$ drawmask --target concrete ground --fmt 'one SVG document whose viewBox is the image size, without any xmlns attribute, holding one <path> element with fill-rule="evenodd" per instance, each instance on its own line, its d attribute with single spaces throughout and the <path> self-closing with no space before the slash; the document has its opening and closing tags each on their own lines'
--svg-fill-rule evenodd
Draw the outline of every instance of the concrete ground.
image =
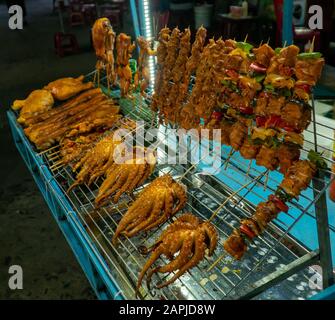
<svg viewBox="0 0 335 320">
<path fill-rule="evenodd" d="M 67 17 L 63 17 L 67 32 L 75 33 L 78 39 L 81 50 L 79 54 L 62 58 L 57 57 L 54 53 L 53 40 L 53 34 L 60 30 L 58 13 L 52 14 L 52 1 L 40 0 L 27 0 L 28 24 L 23 30 L 9 30 L 8 25 L 8 15 L 6 6 L 0 1 L 0 137 L 0 259 L 0 299 L 92 299 L 96 298 L 86 278 L 64 238 L 26 167 L 15 148 L 8 126 L 5 113 L 13 100 L 24 98 L 31 91 L 38 88 L 59 77 L 74 76 L 87 73 L 93 70 L 95 63 L 95 57 L 90 45 L 90 26 L 80 26 L 70 29 L 67 22 Z M 8 267 L 15 264 L 22 265 L 24 276 L 24 289 L 13 291 L 8 288 Z M 129 14 L 125 15 L 125 29 L 130 29 Z"/>
</svg>

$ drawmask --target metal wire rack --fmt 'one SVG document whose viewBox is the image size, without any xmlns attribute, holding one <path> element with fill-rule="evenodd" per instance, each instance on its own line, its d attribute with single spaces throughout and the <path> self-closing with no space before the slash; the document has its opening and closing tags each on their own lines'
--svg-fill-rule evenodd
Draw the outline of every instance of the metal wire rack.
<svg viewBox="0 0 335 320">
<path fill-rule="evenodd" d="M 188 201 L 185 209 L 204 219 L 210 218 L 212 214 L 220 208 L 219 212 L 213 221 L 219 233 L 220 242 L 214 256 L 205 260 L 167 288 L 149 291 L 143 286 L 140 293 L 142 299 L 217 299 L 252 298 L 274 285 L 300 271 L 300 277 L 295 281 L 306 283 L 316 271 L 310 266 L 319 263 L 328 270 L 323 270 L 323 276 L 328 282 L 332 274 L 330 250 L 330 246 L 324 243 L 325 247 L 320 245 L 320 250 L 312 251 L 296 240 L 290 233 L 294 226 L 301 221 L 304 216 L 318 217 L 320 213 L 318 206 L 324 209 L 324 194 L 330 183 L 330 170 L 323 170 L 310 187 L 302 193 L 299 200 L 291 201 L 289 212 L 280 214 L 267 230 L 252 243 L 249 250 L 242 261 L 235 261 L 225 253 L 222 244 L 236 226 L 241 218 L 250 217 L 253 213 L 258 202 L 265 200 L 269 194 L 274 192 L 283 177 L 277 172 L 267 172 L 262 168 L 248 162 L 236 153 L 229 157 L 229 148 L 223 146 L 222 164 L 210 176 L 202 169 L 207 166 L 205 160 L 195 166 L 190 157 L 187 164 L 166 165 L 163 160 L 170 154 L 166 149 L 171 135 L 170 126 L 159 125 L 154 114 L 150 111 L 145 100 L 135 94 L 132 100 L 122 99 L 118 100 L 124 115 L 136 121 L 144 121 L 144 128 L 158 127 L 160 131 L 160 145 L 157 151 L 157 165 L 151 179 L 168 172 L 176 179 L 180 179 L 187 189 Z M 119 221 L 134 199 L 134 195 L 124 195 L 116 205 L 112 204 L 97 210 L 94 206 L 94 200 L 101 181 L 96 181 L 92 186 L 82 185 L 77 187 L 66 196 L 73 209 L 68 213 L 82 228 L 84 236 L 88 238 L 92 246 L 103 258 L 110 267 L 106 271 L 120 286 L 120 295 L 125 298 L 133 299 L 138 274 L 148 257 L 142 255 L 139 248 L 152 245 L 170 221 L 152 231 L 130 238 L 122 238 L 117 246 L 111 245 L 111 239 Z M 69 166 L 56 166 L 59 159 L 59 150 L 54 147 L 40 154 L 51 172 L 64 195 L 76 177 Z M 292 296 L 307 297 L 312 291 L 305 285 L 302 293 L 296 289 L 297 283 L 291 280 L 285 285 Z M 314 122 L 314 127 L 308 129 L 312 135 L 312 139 L 305 142 L 317 147 L 318 134 L 314 128 L 321 123 Z M 328 226 L 324 216 L 318 228 L 327 241 Z M 152 280 L 155 282 L 163 281 L 169 276 L 161 275 Z M 306 157 L 308 145 L 303 148 L 302 156 Z M 327 161 L 332 162 L 331 158 L 325 156 Z M 113 91 L 112 95 L 117 96 L 118 92 Z M 136 190 L 134 194 L 140 191 L 143 186 Z M 145 144 L 153 143 L 148 139 Z"/>
</svg>

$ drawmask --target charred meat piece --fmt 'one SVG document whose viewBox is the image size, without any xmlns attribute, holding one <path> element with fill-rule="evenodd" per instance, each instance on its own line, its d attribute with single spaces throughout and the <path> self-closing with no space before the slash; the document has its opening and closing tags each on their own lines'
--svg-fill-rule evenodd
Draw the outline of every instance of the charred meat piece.
<svg viewBox="0 0 335 320">
<path fill-rule="evenodd" d="M 253 78 L 252 78 L 245 76 L 240 76 L 239 81 L 239 87 L 241 90 L 241 95 L 250 99 L 251 100 L 254 98 L 257 92 L 258 91 L 262 89 L 262 86 Z"/>
<path fill-rule="evenodd" d="M 267 107 L 269 99 L 269 95 L 262 92 L 257 99 L 256 104 L 255 110 L 255 114 L 258 116 L 266 116 L 267 114 Z"/>
<path fill-rule="evenodd" d="M 223 63 L 225 68 L 229 70 L 232 70 L 239 71 L 242 63 L 243 62 L 243 58 L 241 56 L 237 55 L 232 55 L 228 54 L 222 57 L 224 62 Z"/>
<path fill-rule="evenodd" d="M 295 65 L 295 74 L 298 80 L 308 81 L 311 85 L 315 85 L 316 81 L 320 78 L 323 67 L 325 63 L 325 61 L 322 57 L 318 59 L 298 59 Z"/>
<path fill-rule="evenodd" d="M 307 160 L 300 160 L 296 162 L 288 169 L 284 179 L 280 185 L 280 189 L 281 187 L 289 196 L 297 197 L 301 192 L 307 188 L 310 183 L 312 178 L 315 174 L 317 170 L 315 164 Z"/>
<path fill-rule="evenodd" d="M 240 150 L 239 150 L 241 155 L 246 159 L 252 160 L 250 159 L 255 159 L 259 151 L 261 146 L 253 143 L 251 139 L 247 138 L 246 138 Z"/>
<path fill-rule="evenodd" d="M 233 233 L 229 236 L 224 243 L 224 248 L 234 259 L 238 260 L 242 259 L 241 258 L 247 250 L 247 245 L 244 238 L 241 234 L 239 230 L 235 229 L 234 229 Z"/>
<path fill-rule="evenodd" d="M 269 67 L 271 59 L 275 54 L 275 52 L 268 44 L 264 44 L 258 48 L 254 48 L 253 51 L 254 55 L 255 53 L 256 61 L 257 63 L 267 68 Z"/>
<path fill-rule="evenodd" d="M 284 106 L 285 102 L 285 97 L 283 96 L 271 96 L 269 99 L 269 100 L 267 108 L 267 115 L 276 115 L 280 116 L 282 112 L 282 107 Z"/>
<path fill-rule="evenodd" d="M 248 129 L 247 126 L 246 126 L 240 122 L 235 122 L 231 129 L 231 131 L 229 136 L 230 140 L 230 144 L 234 150 L 239 150 L 242 145 L 244 140 L 246 137 L 248 133 Z"/>
<path fill-rule="evenodd" d="M 274 219 L 276 218 L 280 211 L 277 207 L 273 201 L 269 200 L 268 201 L 259 203 L 253 216 L 253 218 L 257 223 L 261 230 L 264 230 L 269 223 Z"/>
<path fill-rule="evenodd" d="M 277 158 L 277 152 L 276 148 L 266 147 L 268 146 L 263 145 L 260 150 L 256 157 L 256 164 L 260 166 L 263 166 L 268 169 L 272 171 L 276 169 L 279 163 L 278 159 Z"/>
<path fill-rule="evenodd" d="M 293 68 L 294 68 L 297 60 L 297 56 L 299 52 L 299 48 L 298 47 L 294 45 L 290 45 L 290 46 L 284 48 L 280 50 L 279 54 L 272 57 L 270 63 L 270 65 L 267 71 L 268 75 L 272 73 L 286 77 L 291 76 L 293 72 Z"/>
<path fill-rule="evenodd" d="M 294 144 L 288 144 L 284 143 L 279 146 L 277 150 L 277 157 L 279 161 L 280 171 L 282 173 L 285 175 L 288 169 L 295 161 L 299 160 L 300 156 L 300 150 L 298 145 Z"/>
<path fill-rule="evenodd" d="M 299 131 L 300 132 L 307 128 L 311 121 L 311 110 L 308 108 L 300 104 L 293 102 L 288 102 L 282 109 L 282 118 L 287 124 L 289 126 Z"/>
</svg>

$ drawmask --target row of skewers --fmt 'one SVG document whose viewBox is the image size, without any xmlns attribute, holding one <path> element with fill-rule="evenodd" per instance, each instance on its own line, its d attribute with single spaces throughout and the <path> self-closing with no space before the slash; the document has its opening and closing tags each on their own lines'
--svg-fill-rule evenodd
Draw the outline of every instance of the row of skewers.
<svg viewBox="0 0 335 320">
<path fill-rule="evenodd" d="M 288 212 L 287 203 L 307 188 L 320 166 L 324 167 L 325 163 L 317 153 L 309 152 L 309 160 L 300 160 L 300 151 L 304 143 L 302 132 L 307 128 L 311 120 L 311 108 L 308 103 L 313 88 L 321 74 L 324 61 L 319 52 L 299 53 L 299 48 L 293 45 L 273 50 L 267 43 L 256 48 L 245 42 L 238 42 L 233 40 L 211 39 L 205 46 L 206 30 L 201 27 L 197 32 L 194 44 L 190 46 L 189 29 L 181 32 L 176 28 L 171 31 L 167 28 L 162 29 L 159 35 L 157 53 L 158 69 L 156 86 L 151 105 L 152 110 L 157 111 L 162 121 L 176 124 L 186 129 L 194 128 L 210 130 L 209 139 L 220 139 L 222 144 L 230 145 L 232 149 L 227 161 L 236 150 L 245 158 L 251 160 L 255 159 L 257 164 L 266 168 L 270 171 L 279 169 L 284 178 L 276 193 L 269 196 L 268 200 L 259 204 L 252 218 L 242 220 L 240 228 L 234 230 L 231 236 L 224 243 L 225 250 L 236 259 L 241 259 L 247 249 L 247 243 L 264 231 L 268 224 L 282 212 Z M 192 81 L 190 76 L 195 74 L 195 82 L 190 93 L 188 91 Z M 181 81 L 178 77 L 178 69 L 186 76 Z M 176 68 L 172 61 L 185 61 Z M 220 129 L 220 135 L 216 136 L 216 129 Z M 179 95 L 173 92 L 178 88 Z M 191 65 L 194 60 L 196 65 Z"/>
</svg>

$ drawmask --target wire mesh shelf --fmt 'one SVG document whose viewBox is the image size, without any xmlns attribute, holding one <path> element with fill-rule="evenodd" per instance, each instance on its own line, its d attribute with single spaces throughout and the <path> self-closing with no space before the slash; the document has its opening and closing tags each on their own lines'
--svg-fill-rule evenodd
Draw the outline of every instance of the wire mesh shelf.
<svg viewBox="0 0 335 320">
<path fill-rule="evenodd" d="M 205 173 L 206 161 L 192 167 L 191 158 L 187 164 L 166 165 L 163 160 L 168 156 L 165 145 L 171 137 L 171 127 L 158 124 L 156 117 L 147 106 L 146 100 L 134 93 L 133 99 L 119 99 L 122 112 L 125 116 L 137 121 L 144 121 L 144 129 L 156 127 L 160 130 L 160 146 L 157 150 L 157 163 L 156 168 L 148 183 L 158 176 L 169 173 L 176 179 L 180 179 L 187 189 L 188 201 L 184 212 L 189 211 L 206 220 L 220 207 L 222 203 L 226 202 L 213 221 L 219 233 L 219 243 L 213 257 L 207 258 L 168 287 L 158 290 L 154 289 L 149 292 L 144 284 L 140 292 L 140 297 L 144 299 L 224 299 L 241 298 L 253 289 L 256 283 L 294 263 L 301 257 L 310 256 L 309 263 L 301 265 L 299 275 L 295 280 L 286 280 L 286 290 L 291 291 L 290 295 L 302 298 L 308 297 L 314 291 L 322 288 L 310 289 L 307 285 L 312 274 L 318 273 L 311 265 L 319 258 L 319 253 L 309 249 L 294 238 L 289 232 L 306 215 L 315 218 L 315 205 L 330 185 L 330 170 L 325 170 L 320 177 L 316 177 L 317 187 L 310 186 L 301 194 L 300 199 L 291 201 L 289 213 L 282 213 L 271 223 L 266 231 L 253 242 L 242 261 L 235 261 L 224 252 L 222 243 L 231 233 L 241 218 L 249 217 L 253 214 L 256 205 L 274 191 L 282 179 L 282 175 L 277 172 L 269 172 L 245 160 L 236 153 L 230 157 L 228 147 L 223 146 L 223 152 L 220 161 L 222 165 L 211 174 Z M 121 289 L 120 293 L 124 298 L 133 299 L 138 275 L 148 257 L 141 254 L 140 247 L 152 245 L 170 221 L 153 230 L 131 238 L 122 238 L 117 246 L 112 245 L 111 240 L 119 221 L 130 205 L 136 195 L 144 186 L 139 187 L 133 194 L 123 196 L 117 204 L 112 204 L 95 210 L 94 202 L 101 180 L 97 181 L 90 186 L 80 185 L 67 194 L 66 191 L 75 179 L 75 174 L 69 166 L 55 166 L 60 160 L 60 153 L 57 146 L 43 152 L 40 156 L 51 172 L 59 187 L 68 200 L 74 210 L 67 214 L 80 224 L 94 247 L 108 264 L 110 276 L 116 280 Z M 166 280 L 167 275 L 156 275 L 153 281 L 158 282 Z M 305 143 L 314 145 L 316 132 L 311 128 L 312 138 Z M 309 147 L 305 146 L 301 157 L 306 157 Z M 118 91 L 112 91 L 111 95 L 117 98 Z M 332 164 L 332 158 L 325 156 L 328 162 Z M 160 262 L 167 263 L 161 257 Z M 148 140 L 145 144 L 153 143 Z"/>
</svg>

